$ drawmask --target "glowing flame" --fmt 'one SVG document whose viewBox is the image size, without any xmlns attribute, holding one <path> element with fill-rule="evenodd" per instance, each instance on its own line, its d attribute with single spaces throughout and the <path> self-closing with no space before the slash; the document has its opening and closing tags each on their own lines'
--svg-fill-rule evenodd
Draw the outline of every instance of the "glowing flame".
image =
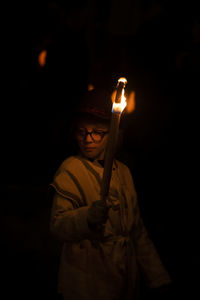
<svg viewBox="0 0 200 300">
<path fill-rule="evenodd" d="M 125 113 L 128 113 L 129 114 L 133 112 L 134 110 L 135 112 L 136 103 L 135 96 L 135 92 L 133 91 L 132 90 L 128 96 L 127 94 L 127 100 L 126 98 L 127 105 L 125 109 Z M 117 91 L 115 89 L 111 95 L 112 104 L 113 103 L 114 103 L 116 96 Z M 116 107 L 116 102 L 115 105 Z"/>
<path fill-rule="evenodd" d="M 118 79 L 118 86 L 121 83 L 123 83 L 123 86 L 120 99 L 121 100 L 120 103 L 116 103 L 115 100 L 116 95 L 117 91 L 115 91 L 113 92 L 111 97 L 112 99 L 113 104 L 112 111 L 114 113 L 120 113 L 118 114 L 122 113 L 125 108 L 127 104 L 125 95 L 123 94 L 125 93 L 124 90 L 125 86 L 127 83 L 127 79 L 123 77 L 122 77 Z"/>
<path fill-rule="evenodd" d="M 118 79 L 118 83 L 123 82 L 125 85 L 127 83 L 127 79 L 123 77 L 122 77 Z"/>
<path fill-rule="evenodd" d="M 121 102 L 119 103 L 113 102 L 112 112 L 117 113 L 122 113 L 126 106 L 127 105 L 126 98 L 124 95 L 124 88 L 122 89 Z"/>
<path fill-rule="evenodd" d="M 131 91 L 128 97 L 127 102 L 126 113 L 132 113 L 135 109 L 136 104 L 135 97 L 135 92 L 133 91 Z"/>
<path fill-rule="evenodd" d="M 41 67 L 44 67 L 46 63 L 47 51 L 46 50 L 42 50 L 39 54 L 38 58 L 38 62 Z"/>
</svg>

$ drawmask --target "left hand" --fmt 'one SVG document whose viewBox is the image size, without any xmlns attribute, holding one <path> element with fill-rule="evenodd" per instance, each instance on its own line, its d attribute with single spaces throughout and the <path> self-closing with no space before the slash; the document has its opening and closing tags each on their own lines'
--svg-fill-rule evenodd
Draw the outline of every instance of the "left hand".
<svg viewBox="0 0 200 300">
<path fill-rule="evenodd" d="M 107 220 L 108 216 L 108 208 L 105 201 L 101 200 L 97 200 L 92 203 L 88 209 L 88 215 L 87 220 L 88 218 L 88 223 L 92 226 L 96 226 L 105 224 Z"/>
</svg>

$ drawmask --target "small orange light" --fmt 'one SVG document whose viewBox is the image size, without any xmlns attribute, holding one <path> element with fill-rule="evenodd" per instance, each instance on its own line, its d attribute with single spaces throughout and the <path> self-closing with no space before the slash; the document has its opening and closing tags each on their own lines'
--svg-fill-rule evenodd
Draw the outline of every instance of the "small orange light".
<svg viewBox="0 0 200 300">
<path fill-rule="evenodd" d="M 88 84 L 88 91 L 94 90 L 94 86 L 92 84 Z"/>
<path fill-rule="evenodd" d="M 38 58 L 38 62 L 41 67 L 44 67 L 46 63 L 47 51 L 46 50 L 42 50 L 39 54 Z"/>
<path fill-rule="evenodd" d="M 114 90 L 111 95 L 112 104 L 113 103 L 114 103 L 116 97 L 117 91 L 118 90 Z"/>
<path fill-rule="evenodd" d="M 133 91 L 132 90 L 128 98 L 126 110 L 127 113 L 132 113 L 135 109 L 136 104 L 135 99 L 135 92 Z"/>
</svg>

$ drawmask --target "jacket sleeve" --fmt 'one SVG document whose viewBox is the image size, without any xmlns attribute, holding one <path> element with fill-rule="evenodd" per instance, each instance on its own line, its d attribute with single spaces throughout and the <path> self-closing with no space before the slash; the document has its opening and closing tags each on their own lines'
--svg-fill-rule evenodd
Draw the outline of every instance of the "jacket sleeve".
<svg viewBox="0 0 200 300">
<path fill-rule="evenodd" d="M 66 169 L 60 168 L 55 175 L 51 187 L 54 191 L 53 202 L 51 215 L 50 226 L 50 231 L 59 239 L 63 241 L 79 241 L 91 237 L 91 232 L 87 222 L 88 208 L 85 202 L 85 197 L 82 189 L 80 184 L 73 174 Z"/>
<path fill-rule="evenodd" d="M 131 189 L 132 198 L 133 206 L 133 211 L 134 221 L 131 234 L 132 239 L 136 250 L 137 260 L 139 264 L 140 270 L 146 283 L 147 287 L 152 288 L 156 288 L 161 286 L 166 285 L 171 283 L 171 279 L 161 260 L 156 248 L 154 244 L 150 238 L 144 223 L 141 216 L 139 207 L 137 199 L 137 196 L 135 188 L 132 177 L 128 169 L 129 185 Z"/>
<path fill-rule="evenodd" d="M 91 232 L 87 222 L 88 206 L 86 206 L 75 208 L 72 203 L 73 203 L 73 199 L 65 198 L 56 192 L 53 198 L 53 203 L 51 216 L 50 227 L 51 232 L 60 240 L 62 241 L 77 242 L 81 240 L 90 238 L 92 233 Z"/>
</svg>

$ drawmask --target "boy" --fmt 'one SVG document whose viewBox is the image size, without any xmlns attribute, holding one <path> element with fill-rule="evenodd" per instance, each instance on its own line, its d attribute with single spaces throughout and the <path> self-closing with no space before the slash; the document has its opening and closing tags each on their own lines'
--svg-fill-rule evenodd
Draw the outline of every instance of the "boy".
<svg viewBox="0 0 200 300">
<path fill-rule="evenodd" d="M 92 90 L 85 95 L 78 110 L 74 123 L 73 132 L 79 151 L 76 155 L 68 158 L 62 163 L 55 175 L 51 185 L 55 190 L 51 220 L 51 232 L 63 242 L 63 246 L 60 265 L 59 284 L 59 290 L 63 296 L 64 300 L 106 300 L 139 299 L 139 290 L 140 276 L 142 275 L 148 287 L 157 288 L 169 284 L 171 280 L 160 259 L 155 247 L 150 239 L 140 216 L 136 193 L 131 175 L 127 166 L 117 160 L 114 161 L 110 186 L 109 195 L 106 202 L 102 201 L 100 193 L 105 149 L 108 137 L 112 103 L 108 94 L 104 91 Z"/>
</svg>

